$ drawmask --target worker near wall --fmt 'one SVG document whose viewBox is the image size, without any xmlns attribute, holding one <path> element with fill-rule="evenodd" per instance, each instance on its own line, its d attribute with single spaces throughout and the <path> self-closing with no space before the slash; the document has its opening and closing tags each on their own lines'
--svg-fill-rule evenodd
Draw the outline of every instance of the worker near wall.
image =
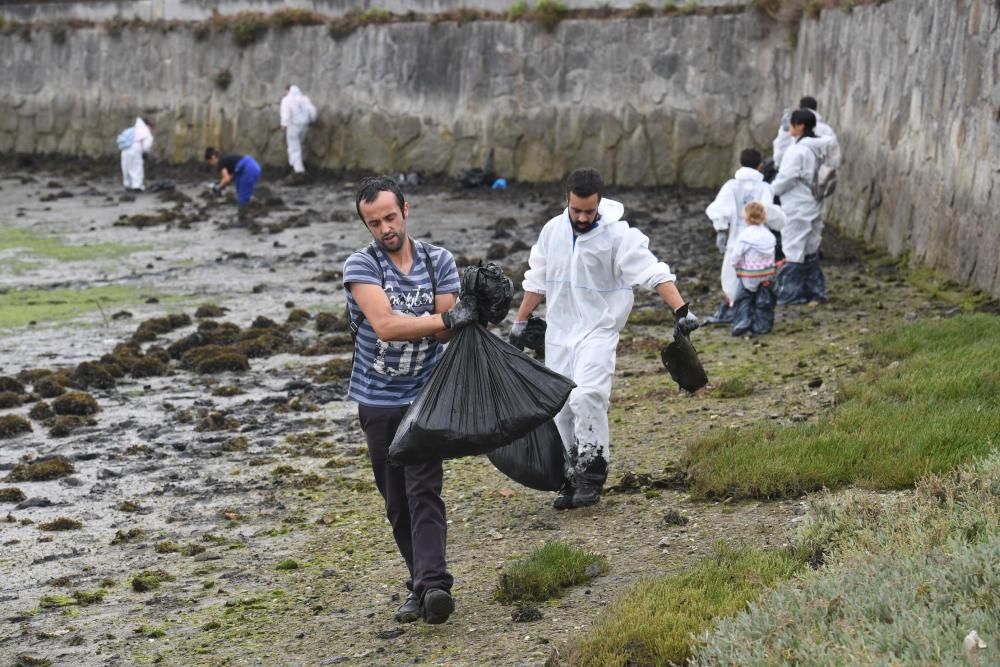
<svg viewBox="0 0 1000 667">
<path fill-rule="evenodd" d="M 280 119 L 281 127 L 285 128 L 288 157 L 289 162 L 295 174 L 305 174 L 302 153 L 302 144 L 309 125 L 316 119 L 317 110 L 308 97 L 303 94 L 297 86 L 289 85 L 280 105 Z"/>
</svg>

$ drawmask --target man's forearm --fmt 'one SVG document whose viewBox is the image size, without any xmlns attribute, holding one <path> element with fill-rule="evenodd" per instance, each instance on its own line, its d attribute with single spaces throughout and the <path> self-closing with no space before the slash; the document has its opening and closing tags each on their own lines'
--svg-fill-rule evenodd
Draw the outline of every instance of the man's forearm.
<svg viewBox="0 0 1000 667">
<path fill-rule="evenodd" d="M 660 283 L 656 286 L 656 290 L 666 305 L 674 311 L 683 306 L 685 302 L 673 281 Z"/>
<path fill-rule="evenodd" d="M 391 315 L 377 322 L 371 322 L 377 336 L 382 340 L 388 342 L 392 341 L 401 342 L 411 341 L 435 335 L 447 331 L 440 313 L 428 316 L 416 317 L 401 315 Z"/>
<path fill-rule="evenodd" d="M 544 298 L 544 294 L 526 291 L 519 307 L 516 321 L 526 321 Z"/>
</svg>

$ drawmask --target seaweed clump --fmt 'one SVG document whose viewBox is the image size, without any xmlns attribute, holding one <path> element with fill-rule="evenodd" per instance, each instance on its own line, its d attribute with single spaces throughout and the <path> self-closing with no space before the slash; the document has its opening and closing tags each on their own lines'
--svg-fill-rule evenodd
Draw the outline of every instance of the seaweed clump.
<svg viewBox="0 0 1000 667">
<path fill-rule="evenodd" d="M 0 438 L 12 438 L 22 433 L 29 432 L 33 430 L 30 422 L 26 419 L 17 415 L 7 415 L 0 418 Z"/>
<path fill-rule="evenodd" d="M 70 415 L 85 416 L 95 414 L 99 409 L 97 402 L 91 395 L 84 392 L 74 391 L 62 395 L 56 398 L 52 403 L 52 408 L 57 415 Z"/>
<path fill-rule="evenodd" d="M 6 481 L 15 482 L 46 481 L 52 480 L 67 476 L 76 472 L 75 467 L 62 456 L 51 456 L 17 464 L 6 477 Z"/>
</svg>

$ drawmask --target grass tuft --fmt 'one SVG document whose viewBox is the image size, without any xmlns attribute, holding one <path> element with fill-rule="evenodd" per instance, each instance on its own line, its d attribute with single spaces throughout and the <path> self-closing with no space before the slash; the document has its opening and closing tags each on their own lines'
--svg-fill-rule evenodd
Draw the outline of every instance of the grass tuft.
<svg viewBox="0 0 1000 667">
<path fill-rule="evenodd" d="M 789 578 L 804 567 L 804 559 L 790 550 L 768 551 L 729 547 L 719 544 L 714 556 L 677 575 L 639 583 L 617 599 L 605 610 L 595 626 L 571 652 L 571 663 L 580 667 L 602 667 L 608 665 L 653 665 L 684 664 L 691 654 L 693 646 L 692 635 L 708 628 L 716 617 L 732 615 L 743 609 L 764 590 L 779 581 Z"/>
<path fill-rule="evenodd" d="M 816 423 L 784 427 L 768 422 L 737 430 L 725 428 L 689 445 L 685 457 L 694 496 L 704 498 L 725 496 L 771 498 L 797 496 L 806 492 L 855 484 L 866 488 L 893 489 L 909 487 L 925 474 L 943 472 L 988 453 L 1000 443 L 1000 354 L 1000 328 L 996 317 L 979 314 L 911 324 L 873 338 L 869 352 L 880 367 L 844 387 L 834 412 Z"/>
<path fill-rule="evenodd" d="M 585 582 L 607 572 L 608 566 L 604 556 L 576 547 L 557 542 L 551 542 L 532 552 L 527 558 L 510 564 L 501 575 L 495 594 L 496 599 L 502 603 L 525 602 L 541 602 L 558 596 L 564 588 Z"/>
</svg>

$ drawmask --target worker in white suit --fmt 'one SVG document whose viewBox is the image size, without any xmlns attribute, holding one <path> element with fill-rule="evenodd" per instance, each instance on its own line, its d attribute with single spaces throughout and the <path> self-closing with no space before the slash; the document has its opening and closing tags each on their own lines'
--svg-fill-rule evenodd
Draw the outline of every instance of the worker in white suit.
<svg viewBox="0 0 1000 667">
<path fill-rule="evenodd" d="M 280 123 L 285 130 L 289 163 L 296 174 L 303 174 L 305 170 L 302 155 L 302 143 L 309 124 L 316 120 L 317 110 L 308 97 L 303 94 L 297 86 L 289 85 L 280 105 Z"/>
<path fill-rule="evenodd" d="M 562 488 L 553 504 L 557 510 L 584 507 L 597 503 L 607 476 L 610 448 L 608 410 L 619 335 L 633 306 L 633 285 L 656 291 L 673 312 L 677 329 L 685 336 L 699 326 L 698 318 L 691 312 L 674 284 L 675 276 L 648 248 L 648 238 L 623 220 L 623 204 L 603 197 L 603 180 L 595 169 L 577 169 L 566 179 L 567 206 L 563 213 L 550 220 L 543 228 L 529 255 L 529 267 L 523 279 L 524 296 L 510 333 L 510 343 L 522 348 L 528 317 L 544 299 L 546 306 L 545 362 L 548 367 L 572 379 L 576 384 L 564 408 L 555 419 L 566 453 L 567 464 Z"/>
<path fill-rule="evenodd" d="M 152 122 L 147 123 L 141 117 L 137 117 L 132 130 L 132 139 L 131 144 L 121 150 L 121 165 L 124 189 L 130 192 L 144 191 L 144 156 L 153 146 Z"/>
<path fill-rule="evenodd" d="M 716 313 L 705 321 L 715 323 L 732 323 L 731 307 L 739 292 L 740 282 L 729 256 L 746 224 L 743 215 L 746 204 L 755 201 L 765 206 L 766 226 L 776 232 L 781 232 L 785 219 L 784 213 L 773 203 L 774 197 L 770 184 L 766 183 L 760 170 L 763 160 L 761 153 L 755 148 L 746 148 L 740 154 L 740 167 L 731 179 L 724 184 L 714 201 L 707 207 L 706 212 L 716 232 L 716 244 L 723 257 L 720 278 L 724 299 Z"/>
</svg>

